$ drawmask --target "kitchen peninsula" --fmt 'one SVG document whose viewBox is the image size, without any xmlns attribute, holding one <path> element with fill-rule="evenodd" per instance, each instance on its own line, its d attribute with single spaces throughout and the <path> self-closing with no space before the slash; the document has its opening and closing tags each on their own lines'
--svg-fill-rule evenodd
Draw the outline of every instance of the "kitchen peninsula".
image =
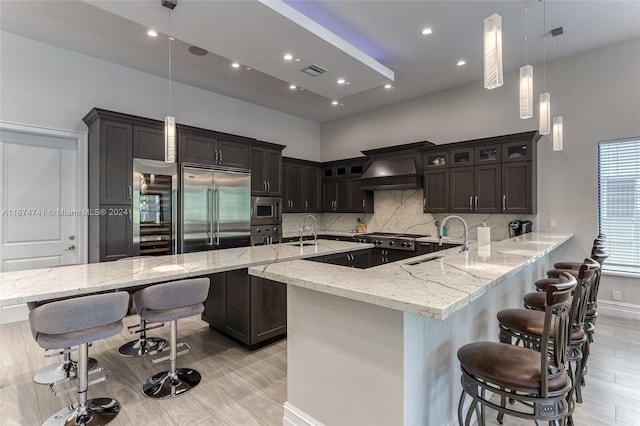
<svg viewBox="0 0 640 426">
<path fill-rule="evenodd" d="M 531 289 L 533 281 L 543 275 L 549 264 L 549 254 L 571 238 L 571 234 L 531 233 L 478 248 L 472 245 L 467 253 L 454 248 L 368 269 L 358 269 L 302 260 L 321 255 L 360 250 L 373 245 L 331 240 L 318 240 L 318 246 L 290 243 L 239 248 L 35 270 L 0 273 L 0 307 L 33 301 L 130 287 L 245 268 L 253 275 L 288 284 L 287 300 L 288 332 L 287 391 L 284 425 L 351 424 L 383 425 L 410 424 L 444 425 L 453 423 L 460 391 L 459 368 L 455 355 L 458 347 L 473 340 L 497 340 L 496 312 L 504 307 L 520 306 L 522 294 Z"/>
</svg>

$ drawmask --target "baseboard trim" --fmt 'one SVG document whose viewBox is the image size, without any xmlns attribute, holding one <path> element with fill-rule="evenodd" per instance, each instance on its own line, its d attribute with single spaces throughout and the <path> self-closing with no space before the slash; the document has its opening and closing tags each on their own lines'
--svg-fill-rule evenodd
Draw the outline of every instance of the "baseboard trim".
<svg viewBox="0 0 640 426">
<path fill-rule="evenodd" d="M 598 310 L 599 314 L 611 317 L 629 319 L 640 320 L 640 306 L 616 301 L 604 300 L 600 299 L 598 302 Z"/>
<path fill-rule="evenodd" d="M 322 426 L 324 425 L 320 422 L 294 406 L 287 401 L 284 406 L 283 426 Z"/>
<path fill-rule="evenodd" d="M 29 311 L 26 304 L 21 304 L 19 305 L 7 306 L 0 308 L 0 325 L 23 321 L 27 320 Z"/>
</svg>

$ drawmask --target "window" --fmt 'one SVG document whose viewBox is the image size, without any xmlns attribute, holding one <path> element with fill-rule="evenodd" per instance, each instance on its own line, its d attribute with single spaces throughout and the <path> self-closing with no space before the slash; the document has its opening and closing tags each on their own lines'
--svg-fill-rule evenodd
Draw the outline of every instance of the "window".
<svg viewBox="0 0 640 426">
<path fill-rule="evenodd" d="M 599 231 L 607 237 L 606 244 L 609 256 L 604 266 L 604 270 L 640 274 L 640 138 L 599 142 L 598 147 L 598 174 L 599 216 Z"/>
</svg>

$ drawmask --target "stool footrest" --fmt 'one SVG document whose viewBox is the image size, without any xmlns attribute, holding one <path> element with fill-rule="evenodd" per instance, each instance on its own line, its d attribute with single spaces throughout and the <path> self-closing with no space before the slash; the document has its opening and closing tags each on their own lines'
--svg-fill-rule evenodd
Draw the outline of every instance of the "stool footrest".
<svg viewBox="0 0 640 426">
<path fill-rule="evenodd" d="M 141 329 L 140 324 L 135 324 L 127 327 L 127 330 L 128 328 L 130 334 L 137 334 L 158 328 L 163 327 L 165 323 L 151 323 L 154 325 L 149 326 L 148 322 L 145 327 L 146 328 L 142 328 Z"/>
<path fill-rule="evenodd" d="M 182 348 L 186 348 L 176 352 L 176 357 L 186 354 L 190 351 L 190 347 L 186 342 L 181 342 L 176 345 L 176 350 Z M 157 363 L 165 361 L 170 359 L 170 355 L 166 355 L 164 356 L 155 358 L 151 357 L 152 363 Z M 161 350 L 157 351 L 153 354 L 149 355 L 154 355 L 160 353 L 170 351 L 170 347 L 168 346 Z"/>
<path fill-rule="evenodd" d="M 50 384 L 50 387 L 53 393 L 57 396 L 61 396 L 78 390 L 77 377 L 73 376 L 74 377 L 67 377 Z M 100 367 L 88 371 L 87 375 L 90 376 L 96 374 L 100 374 L 100 376 L 87 382 L 88 387 L 106 380 L 108 376 L 104 369 Z"/>
</svg>

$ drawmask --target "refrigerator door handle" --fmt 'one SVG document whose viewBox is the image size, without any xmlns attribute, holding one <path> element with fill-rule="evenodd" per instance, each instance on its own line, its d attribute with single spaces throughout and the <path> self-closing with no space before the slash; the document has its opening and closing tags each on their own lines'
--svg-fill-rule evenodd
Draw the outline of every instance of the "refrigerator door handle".
<svg viewBox="0 0 640 426">
<path fill-rule="evenodd" d="M 208 224 L 207 231 L 208 229 L 209 246 L 213 246 L 213 223 L 214 219 L 213 217 L 214 213 L 213 208 L 213 198 L 212 189 L 207 189 L 208 195 L 208 199 L 207 204 L 209 216 Z"/>
<path fill-rule="evenodd" d="M 220 191 L 221 190 L 217 189 L 215 190 L 216 196 L 216 210 L 215 208 L 216 216 L 216 245 L 220 245 Z"/>
<path fill-rule="evenodd" d="M 175 188 L 172 192 L 172 214 L 171 218 L 172 234 L 172 238 L 173 242 L 174 250 L 173 254 L 178 254 L 178 249 L 177 226 L 177 191 Z"/>
</svg>

